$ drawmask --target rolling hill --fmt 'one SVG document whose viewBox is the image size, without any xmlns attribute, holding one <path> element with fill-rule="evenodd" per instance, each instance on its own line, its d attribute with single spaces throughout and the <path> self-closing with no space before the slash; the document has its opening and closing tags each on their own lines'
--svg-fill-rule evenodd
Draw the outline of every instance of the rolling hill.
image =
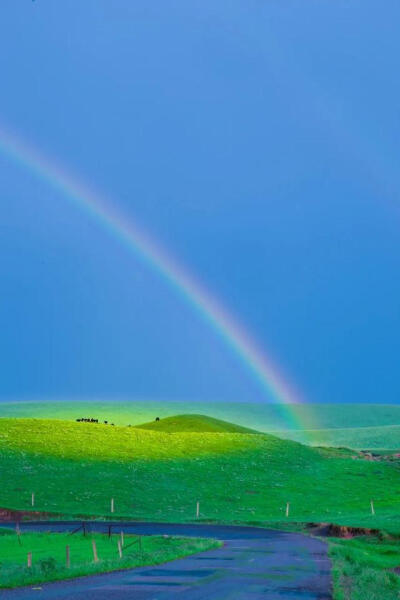
<svg viewBox="0 0 400 600">
<path fill-rule="evenodd" d="M 384 425 L 380 426 L 338 428 L 307 430 L 292 430 L 278 431 L 274 432 L 277 436 L 313 446 L 340 447 L 346 447 L 358 450 L 388 451 L 388 452 L 400 450 L 400 425 Z"/>
<path fill-rule="evenodd" d="M 212 418 L 236 423 L 245 428 L 274 434 L 280 437 L 311 445 L 326 446 L 343 446 L 360 449 L 378 449 L 397 450 L 400 446 L 400 405 L 382 405 L 342 404 L 338 411 L 338 405 L 326 404 L 313 404 L 293 405 L 284 408 L 276 404 L 188 402 L 157 402 L 153 401 L 111 402 L 59 402 L 30 402 L 0 403 L 0 417 L 72 420 L 82 417 L 92 417 L 113 422 L 117 425 L 129 425 L 136 426 L 142 423 L 151 423 L 157 417 L 164 419 L 171 416 L 191 413 L 197 415 L 202 414 Z M 291 415 L 290 422 L 287 415 Z"/>
<path fill-rule="evenodd" d="M 185 415 L 178 415 L 157 420 L 135 426 L 135 428 L 173 433 L 192 432 L 238 433 L 257 434 L 257 431 L 218 419 L 202 415 L 197 415 L 187 414 Z"/>
</svg>

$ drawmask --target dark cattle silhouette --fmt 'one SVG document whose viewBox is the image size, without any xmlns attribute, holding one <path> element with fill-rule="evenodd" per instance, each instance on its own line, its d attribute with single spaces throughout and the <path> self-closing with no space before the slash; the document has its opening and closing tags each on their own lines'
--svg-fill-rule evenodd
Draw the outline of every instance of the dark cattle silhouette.
<svg viewBox="0 0 400 600">
<path fill-rule="evenodd" d="M 156 417 L 155 421 L 160 421 L 160 418 L 158 417 Z"/>
<path fill-rule="evenodd" d="M 80 418 L 75 420 L 77 421 L 75 422 L 82 422 L 97 423 L 99 422 L 98 419 L 90 418 Z"/>
</svg>

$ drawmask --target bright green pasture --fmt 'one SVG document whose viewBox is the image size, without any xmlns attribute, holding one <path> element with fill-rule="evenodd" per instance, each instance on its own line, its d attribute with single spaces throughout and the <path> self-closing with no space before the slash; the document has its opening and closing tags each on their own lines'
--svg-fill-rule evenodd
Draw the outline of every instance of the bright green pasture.
<svg viewBox="0 0 400 600">
<path fill-rule="evenodd" d="M 84 537 L 81 532 L 74 535 L 55 533 L 24 533 L 18 537 L 15 533 L 8 530 L 0 530 L 0 587 L 2 588 L 41 583 L 91 574 L 146 565 L 158 564 L 221 545 L 217 541 L 208 539 L 153 536 L 140 536 L 140 546 L 138 536 L 124 535 L 123 557 L 119 557 L 117 541 L 121 536 L 114 534 L 110 537 L 102 534 L 91 534 Z M 92 543 L 94 539 L 99 560 L 94 564 Z M 66 545 L 70 546 L 70 568 L 66 566 Z M 27 553 L 32 552 L 32 568 L 27 567 Z"/>
<path fill-rule="evenodd" d="M 400 566 L 400 548 L 398 539 L 380 539 L 373 537 L 361 537 L 348 540 L 338 539 L 329 539 L 330 551 L 330 556 L 333 562 L 334 600 L 397 600 L 400 596 L 400 577 L 394 573 L 393 569 Z"/>
<path fill-rule="evenodd" d="M 62 458 L 114 460 L 130 462 L 142 459 L 151 460 L 167 459 L 192 456 L 198 458 L 205 455 L 225 453 L 234 450 L 242 451 L 247 448 L 257 446 L 254 434 L 214 433 L 193 433 L 186 432 L 173 434 L 130 427 L 120 427 L 100 424 L 30 419 L 0 419 L 0 451 L 4 448 Z"/>
<path fill-rule="evenodd" d="M 115 509 L 114 517 L 176 521 L 195 519 L 196 501 L 200 501 L 200 518 L 230 522 L 264 522 L 285 520 L 286 503 L 290 502 L 290 521 L 335 521 L 339 523 L 374 525 L 393 530 L 397 528 L 397 516 L 400 505 L 400 471 L 396 464 L 351 459 L 349 453 L 331 450 L 319 450 L 267 435 L 214 433 L 161 433 L 126 427 L 110 427 L 91 424 L 55 421 L 0 419 L 0 452 L 1 468 L 0 506 L 26 510 L 31 508 L 31 493 L 35 492 L 35 509 L 64 515 L 110 517 L 110 500 L 114 497 Z M 376 517 L 370 515 L 370 498 L 375 502 Z"/>
<path fill-rule="evenodd" d="M 266 432 L 276 432 L 280 437 L 314 445 L 337 446 L 374 449 L 381 448 L 394 450 L 400 447 L 400 405 L 382 405 L 346 404 L 340 405 L 339 410 L 337 404 L 302 404 L 284 406 L 276 404 L 197 402 L 164 402 L 147 401 L 117 402 L 61 401 L 59 402 L 30 402 L 0 403 L 0 417 L 36 418 L 70 420 L 82 417 L 92 417 L 113 422 L 117 425 L 136 425 L 153 421 L 157 416 L 162 418 L 184 413 L 201 414 L 239 424 L 244 427 Z"/>
</svg>

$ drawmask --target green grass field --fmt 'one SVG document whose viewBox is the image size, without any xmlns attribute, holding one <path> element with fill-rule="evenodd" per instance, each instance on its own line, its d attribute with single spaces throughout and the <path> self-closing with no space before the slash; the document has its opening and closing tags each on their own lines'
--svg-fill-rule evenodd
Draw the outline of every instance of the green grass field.
<svg viewBox="0 0 400 600">
<path fill-rule="evenodd" d="M 0 588 L 5 588 L 36 584 L 86 575 L 140 566 L 157 564 L 209 549 L 220 545 L 218 541 L 208 539 L 153 536 L 140 536 L 140 546 L 138 536 L 125 535 L 121 559 L 119 555 L 117 541 L 121 537 L 115 534 L 110 537 L 100 534 L 91 534 L 84 536 L 80 532 L 73 535 L 57 533 L 25 533 L 19 536 L 12 531 L 3 528 L 0 532 Z M 70 548 L 70 567 L 66 566 L 66 545 Z M 98 558 L 98 562 L 94 562 L 92 541 L 95 541 Z M 27 566 L 27 553 L 32 553 L 32 567 Z"/>
<path fill-rule="evenodd" d="M 25 510 L 30 509 L 31 493 L 35 491 L 35 509 L 74 516 L 85 515 L 110 517 L 110 499 L 115 498 L 115 517 L 180 521 L 194 519 L 196 501 L 200 502 L 200 518 L 230 522 L 241 521 L 251 522 L 279 521 L 284 518 L 286 503 L 290 502 L 290 521 L 334 521 L 352 525 L 373 523 L 392 530 L 397 528 L 397 512 L 400 501 L 400 478 L 397 463 L 371 462 L 351 458 L 347 452 L 312 448 L 268 435 L 228 433 L 168 433 L 132 428 L 60 421 L 0 419 L 1 477 L 0 506 Z M 371 497 L 375 501 L 376 517 L 369 515 Z"/>
<path fill-rule="evenodd" d="M 117 425 L 138 425 L 148 422 L 153 422 L 157 416 L 163 418 L 183 414 L 201 414 L 218 419 L 239 424 L 244 427 L 259 431 L 275 433 L 283 438 L 313 445 L 330 446 L 343 446 L 361 449 L 380 449 L 395 450 L 400 448 L 400 405 L 374 405 L 352 404 L 337 405 L 323 404 L 291 405 L 289 411 L 277 405 L 242 403 L 172 402 L 79 402 L 32 402 L 0 403 L 0 417 L 33 418 L 71 420 L 82 417 L 91 417 L 113 422 Z M 292 418 L 288 420 L 288 412 L 292 413 Z"/>
</svg>

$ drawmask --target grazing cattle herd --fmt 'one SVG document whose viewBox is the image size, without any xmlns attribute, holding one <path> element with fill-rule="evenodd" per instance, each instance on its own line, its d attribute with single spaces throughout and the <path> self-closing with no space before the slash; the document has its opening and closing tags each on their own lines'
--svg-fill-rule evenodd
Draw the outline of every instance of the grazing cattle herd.
<svg viewBox="0 0 400 600">
<path fill-rule="evenodd" d="M 99 421 L 98 419 L 90 418 L 77 418 L 76 421 L 77 422 L 95 423 L 99 423 Z M 108 421 L 104 421 L 103 424 L 108 424 Z M 112 426 L 114 426 L 114 423 L 111 423 Z"/>
<path fill-rule="evenodd" d="M 99 422 L 99 420 L 98 419 L 90 418 L 78 418 L 77 417 L 76 422 L 94 423 L 98 424 Z M 103 424 L 107 425 L 109 424 L 107 420 L 105 420 L 104 419 Z M 160 421 L 160 418 L 156 416 L 155 421 Z M 114 426 L 115 426 L 114 422 L 109 425 Z M 131 425 L 128 425 L 128 427 L 131 427 Z"/>
</svg>

